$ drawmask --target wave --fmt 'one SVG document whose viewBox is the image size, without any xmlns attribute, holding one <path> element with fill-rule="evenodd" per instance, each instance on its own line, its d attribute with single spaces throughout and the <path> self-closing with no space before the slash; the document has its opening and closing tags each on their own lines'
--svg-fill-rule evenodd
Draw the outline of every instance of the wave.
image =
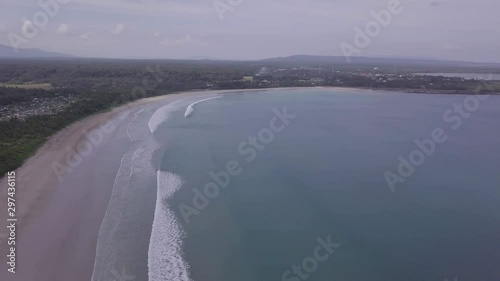
<svg viewBox="0 0 500 281">
<path fill-rule="evenodd" d="M 130 144 L 127 151 L 120 160 L 120 165 L 114 180 L 112 191 L 104 217 L 100 227 L 96 245 L 96 254 L 91 281 L 116 280 L 113 274 L 128 266 L 120 261 L 123 249 L 120 243 L 123 243 L 122 238 L 119 238 L 120 234 L 127 226 L 133 218 L 129 217 L 123 217 L 126 208 L 132 208 L 129 204 L 132 198 L 136 198 L 137 194 L 143 194 L 142 186 L 149 186 L 147 181 L 156 175 L 157 169 L 152 165 L 151 160 L 153 152 L 160 148 L 160 145 L 155 139 L 144 136 L 145 140 L 135 137 L 140 135 L 133 127 L 138 127 L 147 121 L 142 121 L 137 117 L 148 108 L 145 108 L 138 111 L 133 115 L 127 114 L 129 124 L 122 132 L 127 134 L 131 140 Z M 147 128 L 144 132 L 148 133 Z"/>
<path fill-rule="evenodd" d="M 148 123 L 148 127 L 149 127 L 151 133 L 154 133 L 157 129 L 161 123 L 165 122 L 169 117 L 172 112 L 178 107 L 178 104 L 190 98 L 185 98 L 187 99 L 183 99 L 173 102 L 169 103 L 161 107 L 157 110 L 154 113 L 151 117 Z"/>
<path fill-rule="evenodd" d="M 133 156 L 138 147 L 132 146 L 122 158 L 120 166 L 115 178 L 111 197 L 99 231 L 96 248 L 96 257 L 94 263 L 94 268 L 92 278 L 91 280 L 107 280 L 107 279 L 114 268 L 114 262 L 116 258 L 116 251 L 114 241 L 115 234 L 120 222 L 123 213 L 124 205 L 124 199 L 126 196 L 126 190 L 130 183 L 130 172 L 133 166 Z"/>
<path fill-rule="evenodd" d="M 149 277 L 149 281 L 162 281 L 166 280 L 173 281 L 190 281 L 188 270 L 189 266 L 182 256 L 182 239 L 184 234 L 180 224 L 174 214 L 165 203 L 182 185 L 182 181 L 179 176 L 168 172 L 157 171 L 157 184 L 158 192 L 155 213 L 150 241 L 148 259 Z"/>
<path fill-rule="evenodd" d="M 168 120 L 170 116 L 178 107 L 180 103 L 186 100 L 193 99 L 193 97 L 188 97 L 190 98 L 186 98 L 173 102 L 169 103 L 161 107 L 157 110 L 154 113 L 151 117 L 148 123 L 149 128 L 151 133 L 155 133 L 158 127 L 163 123 Z M 210 100 L 223 97 L 221 96 L 215 96 L 217 97 L 212 97 L 197 101 L 189 105 L 185 113 L 185 117 L 188 117 L 192 115 L 194 111 L 194 106 L 200 103 Z"/>
<path fill-rule="evenodd" d="M 217 97 L 213 97 L 209 98 L 194 102 L 195 103 L 190 104 L 187 108 L 184 116 L 186 117 L 186 118 L 191 116 L 193 114 L 194 110 L 194 106 L 200 103 L 215 99 L 223 97 L 221 96 L 215 96 Z"/>
</svg>

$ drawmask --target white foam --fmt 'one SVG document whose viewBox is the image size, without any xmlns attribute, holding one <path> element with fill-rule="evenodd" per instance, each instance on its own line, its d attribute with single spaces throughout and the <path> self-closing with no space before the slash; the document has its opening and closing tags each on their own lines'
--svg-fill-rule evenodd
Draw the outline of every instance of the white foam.
<svg viewBox="0 0 500 281">
<path fill-rule="evenodd" d="M 175 215 L 165 203 L 182 185 L 182 181 L 179 176 L 168 172 L 157 171 L 157 185 L 158 191 L 152 231 L 149 248 L 148 259 L 149 281 L 189 281 L 188 264 L 183 258 L 182 253 L 182 245 L 183 231 Z"/>
<path fill-rule="evenodd" d="M 190 116 L 193 112 L 194 110 L 194 109 L 191 105 L 189 106 L 188 106 L 184 115 L 186 117 Z"/>
<path fill-rule="evenodd" d="M 117 232 L 122 222 L 122 216 L 126 206 L 124 201 L 138 191 L 134 190 L 140 188 L 145 179 L 153 177 L 156 173 L 156 169 L 151 164 L 152 153 L 157 150 L 160 146 L 153 137 L 148 139 L 131 142 L 129 149 L 123 156 L 120 162 L 120 166 L 114 180 L 112 192 L 98 235 L 96 247 L 96 256 L 91 281 L 114 280 L 113 271 L 120 270 L 123 265 L 117 265 L 120 242 L 117 238 Z M 127 133 L 130 138 L 129 129 L 133 128 L 132 124 L 143 110 L 139 110 L 135 115 L 127 127 Z"/>
<path fill-rule="evenodd" d="M 194 106 L 200 103 L 215 99 L 223 97 L 221 96 L 215 96 L 217 97 L 213 97 L 197 101 L 189 105 L 187 108 L 184 116 L 187 118 L 188 117 L 194 112 Z"/>
<path fill-rule="evenodd" d="M 177 108 L 178 104 L 187 99 L 182 99 L 165 105 L 161 107 L 157 110 L 155 112 L 151 117 L 148 123 L 148 126 L 152 134 L 153 133 L 157 130 L 157 129 L 159 125 L 167 120 L 172 112 Z"/>
<path fill-rule="evenodd" d="M 105 280 L 112 270 L 114 265 L 110 261 L 114 260 L 115 256 L 114 257 L 113 239 L 123 213 L 123 207 L 124 190 L 128 185 L 130 180 L 129 171 L 132 165 L 131 156 L 132 158 L 135 150 L 131 147 L 122 157 L 120 166 L 115 178 L 112 192 L 105 215 L 101 224 L 98 236 L 96 248 L 96 257 L 94 263 L 94 268 L 91 281 Z"/>
<path fill-rule="evenodd" d="M 193 97 L 190 97 L 166 104 L 154 112 L 148 123 L 148 126 L 151 132 L 152 133 L 156 132 L 157 128 L 164 122 L 167 121 L 171 113 L 176 110 L 180 103 L 184 101 L 189 99 L 193 99 Z M 193 113 L 195 105 L 206 101 L 223 97 L 221 96 L 215 96 L 217 97 L 212 97 L 197 101 L 189 105 L 184 116 L 187 117 Z"/>
</svg>

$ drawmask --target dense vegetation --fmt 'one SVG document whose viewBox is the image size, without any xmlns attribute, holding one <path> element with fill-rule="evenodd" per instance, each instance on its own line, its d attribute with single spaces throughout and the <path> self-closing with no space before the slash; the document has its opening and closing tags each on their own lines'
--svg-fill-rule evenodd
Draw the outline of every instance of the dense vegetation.
<svg viewBox="0 0 500 281">
<path fill-rule="evenodd" d="M 18 167 L 44 143 L 48 137 L 69 124 L 92 114 L 126 102 L 145 97 L 168 94 L 173 92 L 194 89 L 233 89 L 296 86 L 335 86 L 410 89 L 422 89 L 423 84 L 427 89 L 461 91 L 472 91 L 477 85 L 477 81 L 463 81 L 457 78 L 427 77 L 415 77 L 398 75 L 433 70 L 415 66 L 405 68 L 393 65 L 375 68 L 371 65 L 355 65 L 351 64 L 337 65 L 325 62 L 320 63 L 258 62 L 206 61 L 186 61 L 164 60 L 159 61 L 137 60 L 88 60 L 67 59 L 54 61 L 41 59 L 39 60 L 0 60 L 0 83 L 18 84 L 29 83 L 50 83 L 54 88 L 49 90 L 37 89 L 24 89 L 0 87 L 0 108 L 33 100 L 34 98 L 72 95 L 78 97 L 78 101 L 56 115 L 34 116 L 21 120 L 15 118 L 0 122 L 0 175 Z M 132 90 L 136 87 L 144 87 L 148 89 L 138 94 Z M 243 76 L 254 76 L 255 80 L 251 82 L 242 80 Z M 384 80 L 378 77 L 397 77 Z M 279 72 L 273 71 L 277 69 L 287 69 Z M 432 69 L 436 71 L 447 71 L 444 69 Z M 472 69 L 464 69 L 464 71 L 479 71 Z M 500 91 L 500 85 L 493 85 Z"/>
<path fill-rule="evenodd" d="M 85 99 L 78 103 L 72 105 L 67 109 L 56 115 L 46 115 L 30 117 L 22 121 L 16 118 L 14 118 L 9 121 L 0 122 L 0 173 L 4 173 L 20 166 L 26 158 L 32 155 L 37 148 L 45 142 L 48 137 L 69 124 L 82 118 L 89 115 L 108 108 L 112 105 L 117 104 L 117 101 L 125 101 L 132 98 L 116 93 L 105 92 L 101 93 L 94 92 Z"/>
</svg>

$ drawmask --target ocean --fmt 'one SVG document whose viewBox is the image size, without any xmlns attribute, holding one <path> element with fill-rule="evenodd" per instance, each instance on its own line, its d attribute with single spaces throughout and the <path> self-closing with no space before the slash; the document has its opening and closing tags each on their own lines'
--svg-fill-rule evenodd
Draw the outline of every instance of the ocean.
<svg viewBox="0 0 500 281">
<path fill-rule="evenodd" d="M 112 198 L 99 238 L 94 280 L 119 280 L 117 275 L 126 275 L 130 280 L 219 281 L 274 280 L 278 281 L 323 280 L 365 281 L 370 280 L 498 280 L 500 276 L 500 181 L 498 164 L 500 160 L 500 97 L 411 94 L 378 91 L 316 88 L 312 89 L 280 89 L 186 98 L 175 103 L 145 108 L 135 114 L 126 132 L 132 144 L 124 158 L 116 179 Z"/>
</svg>

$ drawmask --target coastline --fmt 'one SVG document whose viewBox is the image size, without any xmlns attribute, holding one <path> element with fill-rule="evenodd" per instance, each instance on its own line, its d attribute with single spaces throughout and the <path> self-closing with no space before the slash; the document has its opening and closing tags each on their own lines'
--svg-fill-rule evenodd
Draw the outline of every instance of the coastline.
<svg viewBox="0 0 500 281">
<path fill-rule="evenodd" d="M 274 89 L 237 89 L 228 90 L 205 91 L 201 90 L 187 91 L 142 99 L 89 116 L 66 127 L 53 135 L 20 167 L 16 169 L 16 216 L 18 220 L 16 227 L 16 260 L 18 271 L 14 274 L 7 272 L 7 230 L 2 228 L 0 232 L 0 279 L 14 280 L 61 280 L 59 276 L 70 276 L 72 280 L 90 280 L 94 267 L 97 239 L 111 196 L 113 185 L 120 161 L 126 150 L 114 152 L 107 164 L 99 163 L 91 164 L 93 157 L 88 157 L 81 166 L 75 167 L 74 171 L 68 174 L 72 178 L 60 182 L 53 169 L 52 163 L 64 163 L 68 154 L 67 147 L 73 148 L 86 138 L 86 133 L 103 126 L 107 121 L 119 121 L 118 127 L 125 121 L 118 116 L 128 110 L 138 110 L 142 107 L 159 102 L 173 102 L 181 99 L 199 96 L 246 92 L 265 91 Z M 7 177 L 0 179 L 0 200 L 7 203 Z M 96 150 L 102 150 L 116 139 L 117 132 L 112 132 Z M 99 168 L 113 170 L 114 172 L 96 177 L 92 174 L 100 172 Z M 7 213 L 5 209 L 0 214 L 0 220 L 6 223 Z M 129 137 L 122 131 L 125 140 L 129 143 Z M 80 229 L 75 234 L 75 228 Z"/>
<path fill-rule="evenodd" d="M 108 122 L 117 122 L 116 127 L 123 126 L 125 119 L 118 117 L 128 110 L 133 111 L 152 103 L 177 99 L 186 95 L 171 94 L 162 96 L 146 98 L 113 108 L 111 110 L 95 114 L 69 125 L 49 138 L 20 168 L 16 169 L 16 216 L 18 220 L 16 227 L 16 274 L 7 271 L 7 254 L 6 231 L 3 226 L 0 232 L 0 280 L 68 280 L 90 280 L 94 263 L 97 237 L 111 194 L 115 174 L 118 167 L 124 145 L 118 145 L 116 150 L 110 150 L 111 144 L 118 132 L 114 131 L 95 147 L 93 154 L 106 154 L 110 151 L 108 163 L 91 163 L 95 157 L 91 155 L 79 166 L 60 181 L 53 169 L 52 163 L 64 163 L 68 154 L 67 147 L 73 148 L 86 138 L 86 133 L 101 127 Z M 0 181 L 1 191 L 0 200 L 7 203 L 7 177 Z M 6 223 L 7 209 L 0 211 L 0 220 Z M 112 172 L 101 175 L 93 174 L 109 167 Z M 126 133 L 123 138 L 129 145 Z M 94 165 L 96 170 L 89 173 Z"/>
<path fill-rule="evenodd" d="M 17 231 L 21 232 L 24 226 L 30 223 L 35 214 L 40 212 L 50 198 L 58 182 L 53 170 L 47 163 L 62 162 L 67 153 L 65 149 L 68 146 L 73 147 L 86 136 L 82 132 L 88 132 L 98 127 L 107 121 L 113 119 L 118 115 L 129 109 L 133 109 L 143 105 L 169 99 L 176 100 L 175 97 L 186 97 L 207 94 L 223 94 L 250 91 L 266 91 L 276 89 L 286 89 L 290 90 L 302 88 L 287 88 L 251 89 L 220 90 L 208 91 L 198 90 L 178 92 L 165 95 L 145 98 L 112 108 L 107 111 L 96 113 L 67 126 L 48 138 L 46 142 L 36 150 L 34 154 L 23 163 L 23 165 L 15 170 L 16 174 L 18 188 L 16 196 L 23 204 L 18 206 L 16 215 L 19 221 Z M 0 178 L 0 190 L 7 186 L 7 177 Z M 6 194 L 2 192 L 0 195 L 1 202 L 6 202 L 7 198 Z M 7 218 L 5 212 L 0 212 L 0 220 L 4 221 Z M 38 186 L 36 188 L 24 189 L 23 186 L 32 186 L 34 185 Z M 2 250 L 2 238 L 0 233 L 0 250 Z"/>
<path fill-rule="evenodd" d="M 58 183 L 58 179 L 53 174 L 52 167 L 45 163 L 61 162 L 68 151 L 63 150 L 68 146 L 74 146 L 85 137 L 82 133 L 90 131 L 98 127 L 103 123 L 114 118 L 119 114 L 130 108 L 132 108 L 152 102 L 158 101 L 169 95 L 138 100 L 127 104 L 112 108 L 108 111 L 97 113 L 76 122 L 64 128 L 50 137 L 35 153 L 35 154 L 25 161 L 22 166 L 15 170 L 16 174 L 18 189 L 16 195 L 23 204 L 17 211 L 18 218 L 21 224 L 18 224 L 18 231 L 22 230 L 23 226 L 29 223 L 35 213 L 39 212 L 55 187 Z M 37 188 L 31 188 L 28 192 L 23 186 L 32 185 L 36 182 Z M 0 186 L 6 185 L 6 177 L 0 179 Z M 0 200 L 6 201 L 6 194 L 0 193 Z M 0 214 L 0 219 L 4 219 L 4 212 Z"/>
<path fill-rule="evenodd" d="M 59 189 L 60 183 L 49 163 L 62 162 L 67 154 L 66 147 L 73 147 L 85 137 L 85 133 L 99 127 L 108 120 L 115 120 L 122 113 L 128 109 L 133 110 L 152 103 L 163 101 L 172 102 L 182 98 L 200 96 L 210 94 L 225 94 L 241 92 L 253 92 L 279 90 L 297 90 L 314 88 L 332 90 L 338 89 L 345 91 L 363 91 L 370 90 L 391 92 L 386 89 L 374 89 L 327 87 L 291 87 L 285 88 L 242 89 L 206 91 L 188 91 L 138 100 L 112 109 L 108 111 L 95 114 L 68 126 L 50 137 L 42 147 L 16 171 L 17 184 L 18 188 L 16 198 L 19 203 L 17 213 L 19 221 L 17 229 L 17 238 L 21 247 L 26 247 L 19 250 L 31 259 L 38 262 L 31 266 L 31 262 L 19 261 L 19 273 L 12 275 L 6 271 L 4 260 L 6 255 L 5 240 L 0 240 L 0 244 L 2 267 L 0 267 L 0 279 L 4 280 L 4 275 L 11 280 L 33 280 L 25 276 L 37 276 L 37 280 L 55 280 L 67 263 L 71 265 L 64 270 L 68 274 L 76 269 L 79 264 L 78 273 L 73 273 L 73 280 L 91 280 L 84 277 L 92 274 L 92 270 L 88 264 L 94 265 L 95 253 L 95 242 L 111 195 L 113 179 L 116 174 L 102 176 L 107 181 L 94 181 L 92 186 L 84 183 L 66 183 L 75 185 L 74 190 L 64 189 Z M 84 233 L 75 233 L 74 224 L 81 220 L 87 220 L 92 219 Z M 94 244 L 93 248 L 81 253 L 72 246 L 79 240 L 85 240 L 81 247 Z M 50 222 L 56 229 L 48 229 L 43 235 L 36 231 L 42 228 Z M 7 193 L 1 192 L 0 199 L 3 203 L 7 201 Z M 6 222 L 6 211 L 1 211 L 0 220 Z M 51 221 L 57 218 L 51 215 L 58 213 L 63 221 Z M 0 182 L 3 191 L 7 178 L 3 178 Z M 65 208 L 72 212 L 59 214 Z M 39 275 L 40 270 L 48 271 L 43 276 Z M 85 211 L 88 217 L 80 218 Z M 75 202 L 79 204 L 70 205 Z"/>
</svg>

